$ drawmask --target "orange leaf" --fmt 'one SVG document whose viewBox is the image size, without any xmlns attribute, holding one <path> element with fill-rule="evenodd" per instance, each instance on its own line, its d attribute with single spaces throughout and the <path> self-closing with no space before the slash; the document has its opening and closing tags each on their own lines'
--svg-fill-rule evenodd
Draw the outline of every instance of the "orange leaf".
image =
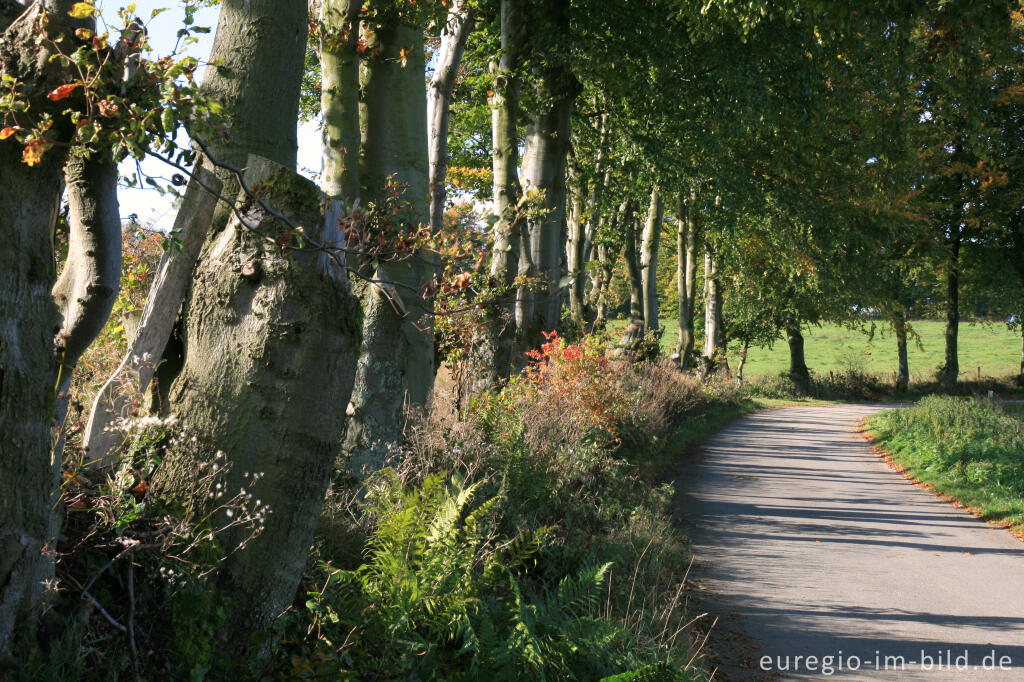
<svg viewBox="0 0 1024 682">
<path fill-rule="evenodd" d="M 137 502 L 141 500 L 144 496 L 149 487 L 148 483 L 144 479 L 131 489 L 131 492 L 136 499 Z"/>
<path fill-rule="evenodd" d="M 33 166 L 40 162 L 45 149 L 43 140 L 37 138 L 29 141 L 23 151 L 23 162 L 29 166 Z"/>
<path fill-rule="evenodd" d="M 4 140 L 14 135 L 17 130 L 16 128 L 8 126 L 0 130 L 0 140 Z"/>
<path fill-rule="evenodd" d="M 71 96 L 75 89 L 82 86 L 82 83 L 72 83 L 59 86 L 48 94 L 47 97 L 52 101 L 56 102 Z"/>
</svg>

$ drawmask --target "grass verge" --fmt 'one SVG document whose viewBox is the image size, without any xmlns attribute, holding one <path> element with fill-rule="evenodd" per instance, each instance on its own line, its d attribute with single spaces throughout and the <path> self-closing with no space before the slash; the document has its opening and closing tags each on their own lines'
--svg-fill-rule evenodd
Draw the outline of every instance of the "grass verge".
<svg viewBox="0 0 1024 682">
<path fill-rule="evenodd" d="M 865 421 L 870 439 L 889 456 L 893 464 L 917 481 L 970 511 L 983 520 L 1008 528 L 1017 538 L 1024 538 L 1024 426 L 1020 419 L 1022 411 L 1020 404 L 1002 404 L 991 400 L 930 396 L 922 399 L 919 406 L 877 413 Z"/>
</svg>

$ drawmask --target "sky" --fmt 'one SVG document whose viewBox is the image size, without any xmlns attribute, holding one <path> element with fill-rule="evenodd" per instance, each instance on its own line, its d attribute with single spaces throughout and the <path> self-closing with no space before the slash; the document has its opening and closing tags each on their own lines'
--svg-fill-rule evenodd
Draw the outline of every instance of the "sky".
<svg viewBox="0 0 1024 682">
<path fill-rule="evenodd" d="M 169 54 L 174 48 L 177 30 L 182 26 L 184 11 L 180 0 L 137 0 L 135 14 L 147 24 L 151 56 L 157 57 Z M 154 189 L 132 189 L 122 186 L 119 191 L 120 212 L 123 220 L 134 214 L 140 224 L 168 232 L 173 225 L 175 214 L 171 195 L 162 196 Z M 321 146 L 320 133 L 315 122 L 298 125 L 298 162 L 300 171 L 311 177 L 318 173 L 321 166 Z M 212 46 L 219 11 L 218 7 L 201 9 L 195 16 L 197 26 L 208 27 L 212 30 L 207 34 L 196 34 L 199 42 L 187 47 L 186 53 L 202 61 L 208 57 Z M 130 4 L 124 0 L 100 0 L 96 3 L 102 13 L 102 17 L 113 27 L 119 24 L 117 10 Z M 140 163 L 143 173 L 156 177 L 168 177 L 176 171 L 158 160 L 148 158 Z M 130 158 L 121 164 L 121 175 L 130 175 L 136 172 L 135 160 Z M 185 135 L 179 135 L 178 143 L 183 146 L 189 144 Z M 151 19 L 152 12 L 158 9 L 168 10 Z"/>
</svg>

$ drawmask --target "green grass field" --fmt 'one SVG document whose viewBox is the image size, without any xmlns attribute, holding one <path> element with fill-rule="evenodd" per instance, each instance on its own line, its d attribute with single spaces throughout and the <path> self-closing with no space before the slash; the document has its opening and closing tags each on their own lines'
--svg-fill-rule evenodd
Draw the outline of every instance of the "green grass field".
<svg viewBox="0 0 1024 682">
<path fill-rule="evenodd" d="M 831 324 L 805 330 L 805 352 L 807 365 L 814 372 L 827 374 L 830 370 L 839 371 L 853 367 L 884 378 L 893 377 L 897 371 L 896 342 L 891 332 L 880 324 L 872 340 L 866 332 Z M 959 361 L 963 379 L 976 379 L 979 366 L 983 377 L 1003 377 L 1017 374 L 1020 368 L 1021 337 L 1001 324 L 961 323 L 959 331 Z M 909 345 L 908 358 L 912 382 L 932 380 L 937 369 L 943 362 L 944 348 L 944 322 L 929 320 L 913 322 L 912 327 L 920 336 L 920 348 L 912 340 Z M 751 348 L 744 371 L 745 377 L 752 378 L 788 371 L 789 352 L 787 343 L 781 339 L 771 348 Z M 671 353 L 676 340 L 675 328 L 670 326 L 662 341 L 663 351 Z M 735 369 L 738 359 L 738 351 L 730 353 L 730 365 Z M 624 321 L 613 321 L 609 326 L 617 330 L 624 326 Z"/>
</svg>

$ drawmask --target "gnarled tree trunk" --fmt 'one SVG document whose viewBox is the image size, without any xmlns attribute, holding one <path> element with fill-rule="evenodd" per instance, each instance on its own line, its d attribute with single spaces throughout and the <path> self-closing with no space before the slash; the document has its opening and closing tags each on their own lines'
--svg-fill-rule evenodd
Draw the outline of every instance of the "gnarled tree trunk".
<svg viewBox="0 0 1024 682">
<path fill-rule="evenodd" d="M 301 248 L 280 249 L 279 244 L 291 228 L 256 203 L 245 210 L 245 223 L 234 217 L 220 233 L 212 236 L 196 272 L 185 315 L 185 365 L 171 392 L 172 407 L 186 433 L 170 446 L 153 483 L 152 494 L 204 515 L 221 505 L 214 486 L 221 485 L 226 498 L 251 494 L 248 511 L 265 514 L 254 529 L 242 524 L 215 536 L 225 557 L 217 575 L 229 603 L 226 623 L 219 635 L 220 645 L 235 656 L 249 655 L 250 634 L 264 630 L 288 606 L 294 596 L 330 478 L 343 430 L 359 339 L 359 306 L 344 284 L 319 272 L 317 250 Z M 257 191 L 264 202 L 312 235 L 322 231 L 320 191 L 309 181 L 265 159 L 249 157 L 245 182 Z M 216 511 L 212 525 L 222 528 L 239 509 Z M 227 466 L 212 475 L 220 451 Z"/>
</svg>

